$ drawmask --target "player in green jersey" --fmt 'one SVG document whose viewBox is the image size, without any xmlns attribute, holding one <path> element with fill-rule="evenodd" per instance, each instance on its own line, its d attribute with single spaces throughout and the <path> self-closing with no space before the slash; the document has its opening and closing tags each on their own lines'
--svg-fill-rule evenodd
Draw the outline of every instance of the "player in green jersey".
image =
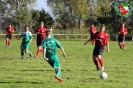
<svg viewBox="0 0 133 88">
<path fill-rule="evenodd" d="M 55 77 L 59 82 L 63 82 L 63 79 L 61 77 L 61 70 L 60 63 L 58 57 L 58 55 L 56 53 L 56 47 L 60 48 L 63 53 L 64 58 L 66 58 L 66 55 L 63 48 L 59 42 L 54 38 L 51 37 L 52 32 L 50 31 L 52 30 L 47 30 L 46 35 L 47 37 L 46 38 L 42 43 L 43 49 L 44 51 L 43 56 L 46 61 L 55 69 L 55 73 L 56 73 Z"/>
<path fill-rule="evenodd" d="M 24 59 L 24 52 L 29 54 L 30 58 L 32 55 L 33 54 L 29 51 L 28 51 L 30 44 L 30 43 L 32 40 L 33 39 L 32 34 L 29 30 L 29 27 L 27 26 L 25 26 L 25 30 L 21 33 L 20 40 L 22 37 L 22 41 L 21 46 L 20 45 L 22 59 Z"/>
</svg>

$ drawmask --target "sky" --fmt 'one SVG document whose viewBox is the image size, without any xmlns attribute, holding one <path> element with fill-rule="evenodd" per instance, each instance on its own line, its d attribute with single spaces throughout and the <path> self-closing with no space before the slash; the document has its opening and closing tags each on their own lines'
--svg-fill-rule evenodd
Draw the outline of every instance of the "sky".
<svg viewBox="0 0 133 88">
<path fill-rule="evenodd" d="M 36 4 L 35 9 L 41 10 L 41 8 L 45 8 L 43 9 L 47 12 L 48 11 L 47 0 L 37 0 Z"/>
<path fill-rule="evenodd" d="M 42 8 L 47 12 L 53 17 L 53 15 L 50 9 L 47 5 L 47 0 L 37 0 L 36 5 L 34 8 L 34 9 L 41 10 Z"/>
</svg>

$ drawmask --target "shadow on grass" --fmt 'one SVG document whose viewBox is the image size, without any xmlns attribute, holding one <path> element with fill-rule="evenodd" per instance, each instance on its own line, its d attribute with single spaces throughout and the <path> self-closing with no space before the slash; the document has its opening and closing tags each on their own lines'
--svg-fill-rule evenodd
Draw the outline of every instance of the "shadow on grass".
<svg viewBox="0 0 133 88">
<path fill-rule="evenodd" d="M 0 82 L 0 84 L 4 84 L 15 83 L 19 83 L 17 84 L 21 83 L 25 83 L 36 84 L 45 84 L 42 82 L 34 82 L 22 81 L 19 81 L 15 82 Z"/>
<path fill-rule="evenodd" d="M 37 71 L 46 72 L 50 72 L 55 70 L 19 70 L 22 71 Z"/>
</svg>

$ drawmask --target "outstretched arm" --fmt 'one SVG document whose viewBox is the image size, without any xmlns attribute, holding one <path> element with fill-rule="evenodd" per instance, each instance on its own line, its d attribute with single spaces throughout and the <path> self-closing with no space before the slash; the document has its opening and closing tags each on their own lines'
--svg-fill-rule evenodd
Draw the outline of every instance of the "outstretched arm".
<svg viewBox="0 0 133 88">
<path fill-rule="evenodd" d="M 92 40 L 90 39 L 88 40 L 83 44 L 85 45 Z"/>
</svg>

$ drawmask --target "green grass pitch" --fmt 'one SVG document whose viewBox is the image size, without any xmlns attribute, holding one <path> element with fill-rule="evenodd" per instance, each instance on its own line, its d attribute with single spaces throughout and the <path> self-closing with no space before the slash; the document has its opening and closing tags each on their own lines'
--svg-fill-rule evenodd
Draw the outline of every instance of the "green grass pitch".
<svg viewBox="0 0 133 88">
<path fill-rule="evenodd" d="M 108 79 L 104 80 L 99 78 L 100 71 L 96 71 L 96 69 L 93 63 L 92 58 L 92 53 L 94 46 L 89 43 L 85 46 L 82 44 L 86 41 L 60 41 L 60 42 L 64 48 L 67 55 L 67 57 L 65 60 L 62 56 L 62 52 L 58 49 L 57 50 L 59 58 L 61 63 L 62 71 L 62 78 L 64 79 L 64 83 L 59 83 L 54 77 L 55 75 L 54 70 L 42 57 L 42 52 L 37 60 L 33 58 L 35 56 L 37 48 L 36 45 L 35 38 L 33 42 L 32 42 L 29 50 L 32 52 L 33 56 L 31 59 L 26 53 L 25 55 L 26 59 L 25 60 L 21 60 L 20 51 L 20 45 L 21 41 L 19 40 L 11 40 L 11 46 L 6 49 L 5 46 L 5 40 L 1 40 L 0 43 L 0 88 L 133 88 L 133 42 L 126 41 L 126 50 L 120 50 L 116 41 L 111 41 L 110 44 L 110 53 L 106 52 L 106 47 L 103 56 L 103 58 L 105 66 L 105 71 L 108 75 Z"/>
</svg>

